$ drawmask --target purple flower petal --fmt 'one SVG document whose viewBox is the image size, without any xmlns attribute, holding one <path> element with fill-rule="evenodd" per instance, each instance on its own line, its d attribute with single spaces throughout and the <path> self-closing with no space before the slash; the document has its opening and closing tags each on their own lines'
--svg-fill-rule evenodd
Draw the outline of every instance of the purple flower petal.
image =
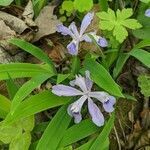
<svg viewBox="0 0 150 150">
<path fill-rule="evenodd" d="M 108 100 L 109 100 L 110 95 L 108 93 L 104 92 L 100 92 L 96 91 L 98 92 L 91 92 L 90 91 L 89 96 L 97 99 L 101 102 L 103 103 L 107 101 Z"/>
<path fill-rule="evenodd" d="M 80 75 L 78 77 L 77 75 L 74 83 L 76 83 L 74 84 L 80 87 L 83 92 L 87 92 L 87 86 L 86 88 L 85 78 Z"/>
<path fill-rule="evenodd" d="M 69 54 L 73 55 L 77 55 L 78 53 L 78 42 L 76 42 L 73 40 L 72 42 L 67 45 L 67 47 Z"/>
<path fill-rule="evenodd" d="M 79 123 L 82 119 L 81 110 L 84 103 L 87 98 L 87 96 L 83 95 L 83 96 L 73 103 L 69 105 L 68 109 L 67 110 L 68 114 L 72 117 L 74 117 L 74 121 L 75 123 Z"/>
<path fill-rule="evenodd" d="M 100 127 L 101 126 L 105 125 L 104 124 L 104 116 L 103 115 L 96 104 L 89 98 L 88 101 L 88 109 L 90 114 L 92 118 L 92 120 L 94 123 L 95 124 Z"/>
<path fill-rule="evenodd" d="M 86 77 L 85 81 L 87 89 L 88 89 L 90 92 L 93 85 L 93 83 L 90 77 L 90 72 L 87 70 L 85 73 Z"/>
<path fill-rule="evenodd" d="M 56 85 L 52 87 L 52 93 L 56 94 L 54 95 L 63 96 L 75 96 L 84 94 L 80 91 L 72 87 L 64 85 L 58 84 L 60 85 Z"/>
<path fill-rule="evenodd" d="M 57 25 L 57 32 L 59 32 L 63 35 L 70 35 L 71 37 L 75 37 L 74 36 L 70 29 L 66 27 L 62 24 L 58 24 L 60 25 Z"/>
<path fill-rule="evenodd" d="M 147 9 L 145 12 L 145 16 L 148 17 L 150 17 L 150 9 Z"/>
<path fill-rule="evenodd" d="M 100 37 L 97 42 L 99 46 L 103 47 L 107 47 L 108 45 L 108 43 L 106 39 L 101 37 Z"/>
<path fill-rule="evenodd" d="M 80 35 L 80 36 L 83 35 L 83 34 L 91 22 L 94 16 L 94 13 L 87 13 L 84 17 L 81 24 Z"/>
<path fill-rule="evenodd" d="M 103 106 L 106 112 L 113 112 L 114 111 L 114 107 L 113 107 L 116 102 L 116 100 L 112 95 L 111 97 L 110 95 L 109 100 L 107 100 L 107 101 L 103 103 Z"/>
<path fill-rule="evenodd" d="M 69 28 L 78 40 L 79 37 L 79 33 L 75 24 L 75 22 L 72 22 L 69 27 Z"/>
</svg>

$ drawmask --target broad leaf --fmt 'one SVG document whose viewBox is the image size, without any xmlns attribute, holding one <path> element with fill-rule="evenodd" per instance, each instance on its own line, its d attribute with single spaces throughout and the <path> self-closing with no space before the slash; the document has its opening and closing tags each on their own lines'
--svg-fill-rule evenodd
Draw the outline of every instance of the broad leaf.
<svg viewBox="0 0 150 150">
<path fill-rule="evenodd" d="M 13 1 L 14 0 L 0 0 L 0 6 L 6 6 L 10 5 Z"/>
<path fill-rule="evenodd" d="M 10 76 L 12 79 L 15 78 L 32 77 L 35 76 L 39 74 L 50 74 L 52 73 L 48 70 L 44 69 L 45 66 L 43 65 L 32 64 L 26 63 L 13 63 L 9 64 L 0 64 L 0 80 L 5 80 L 9 79 Z"/>
<path fill-rule="evenodd" d="M 103 147 L 105 147 L 105 144 L 107 143 L 105 143 L 109 135 L 112 128 L 113 128 L 114 122 L 114 114 L 112 114 L 109 119 L 105 126 L 104 127 L 102 131 L 92 145 L 89 150 L 99 150 L 100 146 Z"/>
<path fill-rule="evenodd" d="M 11 101 L 4 96 L 2 95 L 0 95 L 0 118 L 5 118 L 8 113 L 9 113 L 11 104 Z"/>
<path fill-rule="evenodd" d="M 55 116 L 51 121 L 50 123 L 43 134 L 37 146 L 36 150 L 47 150 L 51 149 L 52 150 L 56 150 L 59 144 L 59 143 L 63 136 L 71 120 L 71 118 L 67 113 L 67 108 L 68 107 L 65 106 L 61 107 Z"/>
<path fill-rule="evenodd" d="M 36 88 L 49 78 L 54 74 L 52 74 L 47 75 L 39 75 L 34 77 L 30 80 L 24 84 L 23 85 L 21 88 L 20 87 L 18 91 L 15 95 L 15 96 L 12 101 L 11 109 L 11 113 L 14 113 L 15 109 L 16 109 L 23 99 L 24 99 Z"/>
<path fill-rule="evenodd" d="M 9 113 L 5 121 L 6 121 L 6 124 L 8 124 L 12 123 L 17 120 L 22 118 L 22 119 L 35 114 L 37 113 L 48 109 L 51 108 L 65 104 L 71 100 L 71 98 L 65 97 L 59 97 L 53 94 L 49 91 L 45 91 L 36 95 L 32 96 L 29 98 L 23 101 L 18 107 L 13 114 L 12 116 L 11 113 Z"/>
<path fill-rule="evenodd" d="M 67 130 L 66 131 L 64 134 L 62 141 L 61 141 L 59 146 L 61 147 L 61 146 L 63 147 L 74 143 L 90 135 L 91 135 L 97 131 L 101 129 L 100 128 L 94 125 L 92 121 L 90 120 L 85 120 L 80 123 L 76 125 L 74 125 Z"/>
<path fill-rule="evenodd" d="M 150 68 L 150 53 L 144 50 L 140 49 L 133 49 L 132 52 L 131 50 L 129 54 L 131 55 L 140 61 L 149 68 Z"/>
<path fill-rule="evenodd" d="M 50 69 L 48 69 L 52 72 L 56 72 L 55 68 L 52 62 L 48 56 L 39 48 L 33 45 L 32 44 L 20 39 L 15 38 L 13 39 L 12 40 L 11 38 L 10 43 L 15 45 L 22 49 L 31 54 L 40 60 L 50 65 Z"/>
<path fill-rule="evenodd" d="M 92 79 L 97 85 L 105 90 L 111 94 L 119 97 L 124 97 L 119 87 L 115 82 L 109 73 L 103 66 L 92 59 L 87 59 L 84 63 L 84 65 L 85 69 L 90 71 Z"/>
</svg>

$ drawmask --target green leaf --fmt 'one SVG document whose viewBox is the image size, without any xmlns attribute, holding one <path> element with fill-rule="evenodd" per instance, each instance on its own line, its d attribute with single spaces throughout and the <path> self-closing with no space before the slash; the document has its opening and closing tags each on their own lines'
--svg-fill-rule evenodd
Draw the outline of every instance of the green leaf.
<svg viewBox="0 0 150 150">
<path fill-rule="evenodd" d="M 48 109 L 51 108 L 65 104 L 71 100 L 71 98 L 65 97 L 59 97 L 55 95 L 48 90 L 49 91 L 45 91 L 33 96 L 29 97 L 29 98 L 24 100 L 18 107 L 13 114 L 12 116 L 10 112 L 5 120 L 7 125 L 8 124 L 15 122 L 17 120 L 22 118 L 22 119 L 35 114 Z"/>
<path fill-rule="evenodd" d="M 87 59 L 86 61 L 85 59 L 84 65 L 85 69 L 90 71 L 92 79 L 97 85 L 105 90 L 111 94 L 119 97 L 124 97 L 119 87 L 115 82 L 109 73 L 103 66 L 92 59 Z"/>
<path fill-rule="evenodd" d="M 89 150 L 92 145 L 93 144 L 95 139 L 91 139 L 93 140 L 90 140 L 86 143 L 75 149 L 76 150 Z"/>
<path fill-rule="evenodd" d="M 144 50 L 140 49 L 134 49 L 128 53 L 140 61 L 149 68 L 150 68 L 150 53 Z"/>
<path fill-rule="evenodd" d="M 47 150 L 51 149 L 52 150 L 56 150 L 59 144 L 59 143 L 63 136 L 71 120 L 71 118 L 68 114 L 67 112 L 67 108 L 68 107 L 65 106 L 61 107 L 57 113 L 48 126 L 42 136 L 37 146 L 36 150 Z"/>
<path fill-rule="evenodd" d="M 54 74 L 50 74 L 48 75 L 39 75 L 34 77 L 30 80 L 23 84 L 24 85 L 20 88 L 19 89 L 15 95 L 12 101 L 11 108 L 11 113 L 15 113 L 14 112 L 21 102 L 23 100 L 36 88 L 49 78 Z"/>
<path fill-rule="evenodd" d="M 99 0 L 99 4 L 101 9 L 101 11 L 107 11 L 108 9 L 108 1 L 106 0 Z"/>
<path fill-rule="evenodd" d="M 126 10 L 125 8 L 120 11 L 119 8 L 117 11 L 115 16 L 115 12 L 109 8 L 107 12 L 101 12 L 97 13 L 98 17 L 101 19 L 100 22 L 100 29 L 105 30 L 111 31 L 112 29 L 113 35 L 117 38 L 115 39 L 121 43 L 123 42 L 128 35 L 127 29 L 125 27 L 129 28 L 130 29 L 137 29 L 142 27 L 142 25 L 135 19 L 127 19 L 133 14 L 132 9 L 127 8 Z"/>
<path fill-rule="evenodd" d="M 1 141 L 6 144 L 9 144 L 14 138 L 22 133 L 22 131 L 21 127 L 18 126 L 16 129 L 16 125 L 7 126 L 3 126 L 3 124 L 1 124 L 0 127 L 0 141 Z"/>
<path fill-rule="evenodd" d="M 138 86 L 140 87 L 141 91 L 142 94 L 146 97 L 150 97 L 150 76 L 148 75 L 140 75 L 138 78 Z"/>
<path fill-rule="evenodd" d="M 101 129 L 100 128 L 94 125 L 92 121 L 90 120 L 85 120 L 83 121 L 79 124 L 74 125 L 68 129 L 66 131 L 64 134 L 62 141 L 61 141 L 59 146 L 61 147 L 65 147 L 66 146 L 74 143 L 82 139 L 87 137 L 87 136 L 91 135 L 97 131 Z"/>
<path fill-rule="evenodd" d="M 71 64 L 71 73 L 74 75 L 78 73 L 80 68 L 80 60 L 78 56 L 74 56 L 72 59 Z"/>
<path fill-rule="evenodd" d="M 141 48 L 145 47 L 150 46 L 150 39 L 146 39 L 139 42 L 139 43 L 134 46 L 134 48 Z"/>
<path fill-rule="evenodd" d="M 92 9 L 93 5 L 93 0 L 85 0 L 87 1 L 83 0 L 75 0 L 74 3 L 74 5 L 75 9 L 76 9 L 80 12 L 88 11 Z"/>
<path fill-rule="evenodd" d="M 69 1 L 64 1 L 62 4 L 62 9 L 67 11 L 68 12 L 72 12 L 74 8 L 74 5 L 72 1 L 68 0 Z"/>
<path fill-rule="evenodd" d="M 11 77 L 10 76 L 8 80 L 6 80 L 7 89 L 9 96 L 10 100 L 11 98 L 11 101 L 18 90 L 18 87 Z M 8 73 L 8 75 L 9 75 L 9 74 Z"/>
<path fill-rule="evenodd" d="M 139 0 L 144 3 L 149 3 L 150 1 L 150 0 Z"/>
<path fill-rule="evenodd" d="M 112 128 L 114 125 L 114 114 L 112 114 L 109 119 L 105 126 L 104 127 L 102 131 L 94 142 L 92 146 L 91 146 L 89 150 L 99 150 L 100 146 L 103 147 L 104 146 L 105 148 L 105 144 L 107 143 L 105 143 L 110 133 Z"/>
<path fill-rule="evenodd" d="M 70 74 L 58 74 L 57 77 L 57 84 L 61 83 L 62 82 L 70 76 Z"/>
<path fill-rule="evenodd" d="M 10 42 L 10 43 L 15 45 L 22 49 L 31 54 L 40 60 L 48 64 L 49 64 L 49 67 L 50 65 L 49 71 L 54 72 L 56 72 L 55 68 L 52 61 L 50 59 L 41 49 L 35 46 L 30 43 L 26 42 L 25 40 L 14 38 L 15 39 L 11 39 Z"/>
<path fill-rule="evenodd" d="M 44 6 L 46 5 L 47 1 L 48 0 L 34 0 L 33 3 L 33 7 L 35 15 L 35 17 L 37 17 Z"/>
<path fill-rule="evenodd" d="M 6 6 L 10 5 L 13 1 L 14 0 L 0 0 L 0 6 Z"/>
<path fill-rule="evenodd" d="M 140 29 L 133 31 L 132 32 L 134 36 L 140 39 L 149 39 L 150 32 L 150 28 L 142 28 L 144 29 Z"/>
<path fill-rule="evenodd" d="M 5 118 L 8 113 L 9 113 L 11 104 L 11 101 L 4 96 L 0 94 L 0 118 Z"/>
<path fill-rule="evenodd" d="M 33 130 L 35 124 L 35 120 L 33 115 L 28 117 L 27 117 L 20 120 L 20 123 L 23 130 L 29 132 Z"/>
<path fill-rule="evenodd" d="M 11 142 L 9 146 L 9 150 L 28 150 L 31 142 L 31 137 L 30 132 L 25 132 L 21 134 L 20 134 L 14 138 Z"/>
<path fill-rule="evenodd" d="M 12 79 L 15 78 L 32 77 L 35 76 L 39 74 L 50 74 L 52 73 L 48 70 L 44 69 L 44 65 L 31 64 L 27 63 L 11 63 L 9 64 L 0 64 L 0 80 L 5 80 L 9 79 L 10 76 Z"/>
<path fill-rule="evenodd" d="M 113 72 L 113 77 L 116 78 L 117 78 L 117 77 L 122 70 L 124 65 L 129 57 L 129 55 L 125 53 L 120 53 L 116 63 L 116 67 L 115 65 Z"/>
</svg>

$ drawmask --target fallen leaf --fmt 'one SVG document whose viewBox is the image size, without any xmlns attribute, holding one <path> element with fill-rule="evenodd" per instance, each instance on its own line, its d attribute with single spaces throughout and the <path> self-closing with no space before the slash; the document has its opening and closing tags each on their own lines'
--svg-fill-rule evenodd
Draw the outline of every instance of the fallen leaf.
<svg viewBox="0 0 150 150">
<path fill-rule="evenodd" d="M 37 25 L 39 29 L 39 30 L 36 34 L 34 40 L 33 40 L 34 42 L 39 40 L 39 39 L 43 37 L 51 34 L 56 32 L 56 26 L 61 23 L 57 18 L 57 16 L 55 15 L 53 15 L 53 11 L 55 7 L 56 6 L 47 5 L 49 6 L 45 6 L 41 11 L 39 15 L 36 19 L 35 22 Z"/>
</svg>

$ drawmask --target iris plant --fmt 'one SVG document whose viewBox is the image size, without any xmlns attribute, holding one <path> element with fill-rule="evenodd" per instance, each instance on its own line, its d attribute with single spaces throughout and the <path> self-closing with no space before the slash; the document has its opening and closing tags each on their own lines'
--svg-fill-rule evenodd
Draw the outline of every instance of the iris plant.
<svg viewBox="0 0 150 150">
<path fill-rule="evenodd" d="M 94 103 L 93 99 L 96 99 L 101 102 L 103 107 L 106 112 L 113 112 L 114 108 L 114 104 L 116 103 L 116 99 L 112 96 L 105 92 L 101 91 L 91 91 L 93 84 L 92 80 L 90 78 L 90 72 L 86 70 L 85 77 L 83 77 L 80 75 L 76 75 L 76 79 L 70 82 L 70 85 L 72 86 L 68 86 L 60 84 L 56 85 L 52 87 L 52 92 L 57 95 L 60 96 L 80 96 L 80 98 L 76 101 L 69 105 L 68 110 L 68 114 L 72 117 L 74 117 L 74 121 L 75 123 L 79 123 L 82 120 L 81 109 L 86 100 L 88 101 L 88 109 L 93 121 L 97 126 L 101 126 L 104 125 L 104 117 L 97 105 Z M 74 87 L 76 86 L 78 87 L 82 90 L 80 90 Z"/>
<path fill-rule="evenodd" d="M 72 22 L 69 27 L 66 27 L 62 24 L 58 25 L 57 28 L 57 32 L 59 32 L 63 35 L 70 35 L 72 37 L 72 41 L 67 45 L 68 52 L 72 55 L 76 55 L 78 54 L 79 44 L 80 42 L 84 41 L 88 42 L 92 42 L 92 39 L 87 35 L 90 34 L 94 37 L 94 38 L 99 46 L 103 47 L 107 47 L 108 44 L 105 38 L 98 36 L 97 36 L 95 32 L 93 32 L 85 33 L 85 32 L 87 28 L 90 24 L 94 16 L 94 13 L 87 13 L 84 17 L 81 24 L 80 31 L 80 33 L 78 30 L 75 24 L 75 22 Z"/>
</svg>

